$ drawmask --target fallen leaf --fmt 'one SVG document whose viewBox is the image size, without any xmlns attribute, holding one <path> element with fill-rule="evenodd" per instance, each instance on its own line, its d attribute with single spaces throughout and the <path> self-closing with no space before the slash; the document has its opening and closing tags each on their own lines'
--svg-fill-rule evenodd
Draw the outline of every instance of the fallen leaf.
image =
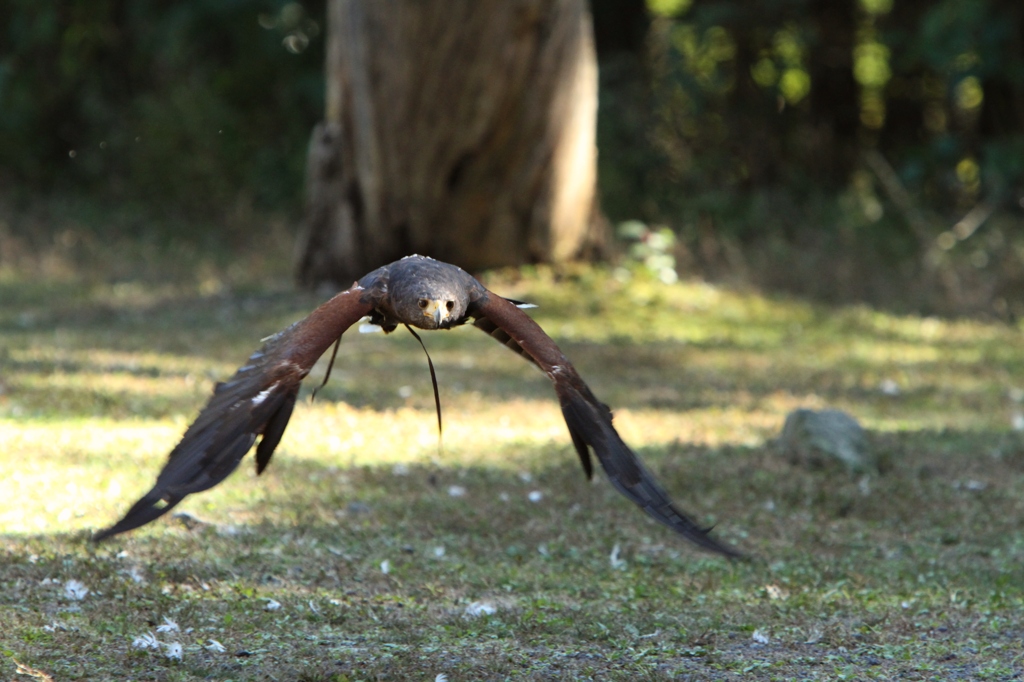
<svg viewBox="0 0 1024 682">
<path fill-rule="evenodd" d="M 16 666 L 16 673 L 20 675 L 25 675 L 49 682 L 54 682 L 54 678 L 45 672 L 35 669 L 21 663 L 16 660 L 12 659 Z"/>
</svg>

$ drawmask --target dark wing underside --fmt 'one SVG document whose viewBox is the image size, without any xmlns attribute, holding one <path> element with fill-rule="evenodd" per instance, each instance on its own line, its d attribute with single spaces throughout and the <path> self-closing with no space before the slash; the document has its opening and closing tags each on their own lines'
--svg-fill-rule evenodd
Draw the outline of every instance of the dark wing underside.
<svg viewBox="0 0 1024 682">
<path fill-rule="evenodd" d="M 553 382 L 570 435 L 588 477 L 593 474 L 589 453 L 592 449 L 614 487 L 655 519 L 701 547 L 731 557 L 742 557 L 740 553 L 709 536 L 708 531 L 695 523 L 674 505 L 664 490 L 614 429 L 610 409 L 598 400 L 557 346 L 532 319 L 507 300 L 489 292 L 478 303 L 472 314 L 476 315 L 475 325 L 539 366 Z"/>
<path fill-rule="evenodd" d="M 515 352 L 530 362 L 536 365 L 536 360 L 528 353 L 503 329 L 494 322 L 485 316 L 481 316 L 476 318 L 473 322 L 474 326 L 483 331 L 511 350 Z"/>
<path fill-rule="evenodd" d="M 250 450 L 258 437 L 262 436 L 256 450 L 257 473 L 264 471 L 283 434 L 296 401 L 301 382 L 323 352 L 350 326 L 373 309 L 374 299 L 359 287 L 353 287 L 330 300 L 305 319 L 272 337 L 228 381 L 218 384 L 211 399 L 171 453 L 153 488 L 135 504 L 117 524 L 96 534 L 93 540 L 98 541 L 149 523 L 167 512 L 189 495 L 209 489 L 226 478 Z"/>
<path fill-rule="evenodd" d="M 448 274 L 473 302 L 468 312 L 476 326 L 536 364 L 553 381 L 572 440 L 588 477 L 593 474 L 590 453 L 592 449 L 614 486 L 651 516 L 703 548 L 733 557 L 741 556 L 734 550 L 716 541 L 678 509 L 614 429 L 610 410 L 598 401 L 556 345 L 531 318 L 518 309 L 516 303 L 490 293 L 475 280 L 453 266 L 417 257 L 382 267 L 315 310 L 307 318 L 269 339 L 229 380 L 217 386 L 212 397 L 170 455 L 153 488 L 129 510 L 121 521 L 93 537 L 98 541 L 145 524 L 161 516 L 191 494 L 211 488 L 232 473 L 260 437 L 256 450 L 257 472 L 263 472 L 285 430 L 295 404 L 301 382 L 318 358 L 353 324 L 372 311 L 388 307 L 389 267 L 394 269 L 391 285 L 413 285 L 425 278 Z M 406 279 L 398 281 L 398 270 Z"/>
</svg>

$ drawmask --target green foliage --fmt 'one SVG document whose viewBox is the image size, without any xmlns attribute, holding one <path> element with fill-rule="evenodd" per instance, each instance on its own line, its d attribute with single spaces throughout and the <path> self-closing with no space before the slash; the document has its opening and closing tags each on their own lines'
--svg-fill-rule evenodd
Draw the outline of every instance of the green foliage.
<svg viewBox="0 0 1024 682">
<path fill-rule="evenodd" d="M 280 0 L 249 1 L 141 2 L 125 3 L 112 0 L 66 0 L 45 3 L 15 0 L 0 8 L 0 178 L 32 191 L 55 189 L 88 193 L 111 200 L 172 204 L 186 212 L 230 205 L 239 194 L 249 196 L 258 206 L 293 206 L 298 195 L 307 138 L 322 109 L 322 3 L 312 3 L 310 13 L 299 4 Z"/>
<path fill-rule="evenodd" d="M 629 244 L 628 254 L 631 261 L 635 264 L 645 268 L 665 284 L 672 284 L 677 281 L 676 260 L 673 254 L 676 244 L 676 235 L 668 227 L 651 228 L 639 221 L 627 221 L 620 224 L 616 230 L 617 237 Z"/>
<path fill-rule="evenodd" d="M 1014 300 L 1024 288 L 1019 202 L 1024 193 L 1024 5 L 1016 0 L 940 0 L 936 2 L 769 0 L 765 2 L 653 0 L 631 6 L 608 0 L 591 5 L 603 16 L 599 43 L 620 49 L 602 56 L 598 162 L 602 205 L 615 223 L 630 219 L 668 227 L 677 234 L 676 261 L 713 276 L 737 273 L 756 283 L 831 297 L 882 302 L 911 288 L 938 289 L 927 273 L 940 272 L 947 302 L 921 302 L 932 311 L 986 310 L 1006 317 L 1024 313 Z M 184 3 L 167 0 L 11 0 L 0 5 L 0 197 L 20 211 L 43 196 L 47 203 L 69 202 L 77 221 L 95 224 L 95 232 L 130 233 L 155 241 L 175 239 L 187 228 L 197 244 L 212 225 L 239 224 L 263 209 L 297 208 L 308 135 L 322 114 L 323 27 L 326 0 L 196 0 Z M 886 178 L 865 158 L 874 152 L 894 171 Z M 111 204 L 132 218 L 105 224 Z M 0 239 L 19 227 L 6 219 L 0 222 Z M 976 224 L 963 218 L 979 206 L 984 217 Z M 821 270 L 839 274 L 847 283 L 820 278 Z M 896 273 L 903 280 L 882 282 L 884 273 Z M 646 41 L 636 38 L 649 23 Z"/>
<path fill-rule="evenodd" d="M 603 63 L 599 134 L 602 204 L 614 219 L 671 225 L 691 257 L 680 260 L 714 276 L 719 269 L 706 255 L 732 249 L 730 268 L 765 286 L 778 277 L 756 265 L 767 249 L 785 245 L 784 261 L 812 259 L 833 272 L 857 272 L 853 280 L 881 280 L 880 271 L 911 273 L 904 284 L 879 285 L 879 289 L 898 290 L 938 269 L 946 282 L 960 281 L 965 290 L 949 294 L 934 310 L 1007 309 L 997 292 L 1017 289 L 1024 263 L 1016 247 L 1007 252 L 1004 245 L 1021 242 L 1018 199 L 1024 195 L 1024 5 L 1008 0 L 895 4 L 886 0 L 847 0 L 837 3 L 785 0 L 757 3 L 724 0 L 706 3 L 648 2 L 653 18 L 643 70 L 628 70 L 612 57 Z M 822 289 L 821 278 L 810 274 L 796 289 L 811 294 Z M 984 216 L 978 224 L 960 221 L 975 207 Z M 890 294 L 878 293 L 868 298 L 879 303 Z"/>
<path fill-rule="evenodd" d="M 1024 131 L 1024 119 L 1012 103 L 1024 96 L 1024 52 L 1019 33 L 1024 17 L 1024 6 L 1001 0 L 967 3 L 955 0 L 893 9 L 890 2 L 839 3 L 822 8 L 806 0 L 764 3 L 715 2 L 679 8 L 651 5 L 655 16 L 648 54 L 653 115 L 647 143 L 664 159 L 661 182 L 684 187 L 689 198 L 711 188 L 744 194 L 749 187 L 786 187 L 799 192 L 809 187 L 841 189 L 861 163 L 848 147 L 880 148 L 915 191 L 922 191 L 939 211 L 959 207 L 965 195 L 960 191 L 948 192 L 948 175 L 957 163 L 968 156 L 981 157 L 987 185 L 1020 185 L 1024 175 L 1016 162 L 990 154 L 985 144 L 1017 146 Z M 925 146 L 920 133 L 921 120 L 926 120 Z"/>
</svg>

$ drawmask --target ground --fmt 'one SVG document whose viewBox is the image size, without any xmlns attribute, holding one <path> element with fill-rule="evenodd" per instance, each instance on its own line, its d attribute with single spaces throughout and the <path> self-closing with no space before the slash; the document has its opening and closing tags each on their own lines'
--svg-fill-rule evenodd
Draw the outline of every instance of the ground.
<svg viewBox="0 0 1024 682">
<path fill-rule="evenodd" d="M 423 335 L 438 370 L 446 426 L 439 447 L 426 362 L 415 340 L 404 334 L 346 334 L 331 381 L 312 403 L 307 396 L 326 368 L 318 365 L 269 470 L 257 479 L 251 458 L 224 484 L 179 506 L 186 518 L 166 519 L 96 547 L 89 533 L 116 520 L 151 484 L 165 457 L 218 380 L 228 376 L 266 336 L 308 313 L 326 294 L 295 293 L 285 278 L 211 267 L 110 278 L 57 268 L 32 274 L 0 268 L 0 655 L 2 679 L 116 680 L 620 679 L 1020 679 L 1024 674 L 1024 350 L 1020 328 L 974 321 L 897 317 L 865 308 L 831 308 L 689 281 L 666 286 L 640 269 L 525 270 L 488 275 L 492 290 L 540 305 L 530 313 L 560 344 L 598 395 L 614 409 L 617 427 L 683 508 L 752 557 L 736 563 L 700 552 L 649 520 L 602 480 L 586 483 L 546 377 L 483 334 L 469 328 Z M 843 409 L 862 422 L 883 465 L 878 476 L 853 475 L 838 467 L 806 470 L 772 445 L 788 412 L 799 407 Z"/>
</svg>

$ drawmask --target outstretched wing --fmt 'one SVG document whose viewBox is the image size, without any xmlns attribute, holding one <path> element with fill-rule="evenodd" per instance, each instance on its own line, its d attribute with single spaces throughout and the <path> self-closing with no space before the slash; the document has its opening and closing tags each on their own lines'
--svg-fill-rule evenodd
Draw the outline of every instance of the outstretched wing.
<svg viewBox="0 0 1024 682">
<path fill-rule="evenodd" d="M 306 318 L 268 339 L 230 379 L 217 385 L 210 400 L 171 453 L 153 488 L 135 504 L 117 524 L 96 534 L 93 539 L 99 541 L 146 524 L 167 512 L 189 495 L 211 488 L 229 476 L 252 447 L 258 436 L 262 436 L 256 450 L 257 474 L 265 469 L 284 432 L 294 407 L 301 382 L 324 351 L 352 325 L 371 311 L 378 302 L 379 293 L 367 290 L 356 284 L 319 307 Z"/>
<path fill-rule="evenodd" d="M 588 448 L 593 450 L 614 487 L 655 519 L 701 547 L 731 557 L 742 557 L 739 552 L 717 541 L 676 507 L 651 473 L 623 441 L 614 428 L 610 409 L 598 400 L 551 338 L 528 316 L 513 303 L 491 292 L 479 298 L 470 314 L 476 317 L 474 324 L 512 349 L 536 363 L 552 380 L 573 442 L 588 477 L 592 476 L 592 467 Z"/>
</svg>

